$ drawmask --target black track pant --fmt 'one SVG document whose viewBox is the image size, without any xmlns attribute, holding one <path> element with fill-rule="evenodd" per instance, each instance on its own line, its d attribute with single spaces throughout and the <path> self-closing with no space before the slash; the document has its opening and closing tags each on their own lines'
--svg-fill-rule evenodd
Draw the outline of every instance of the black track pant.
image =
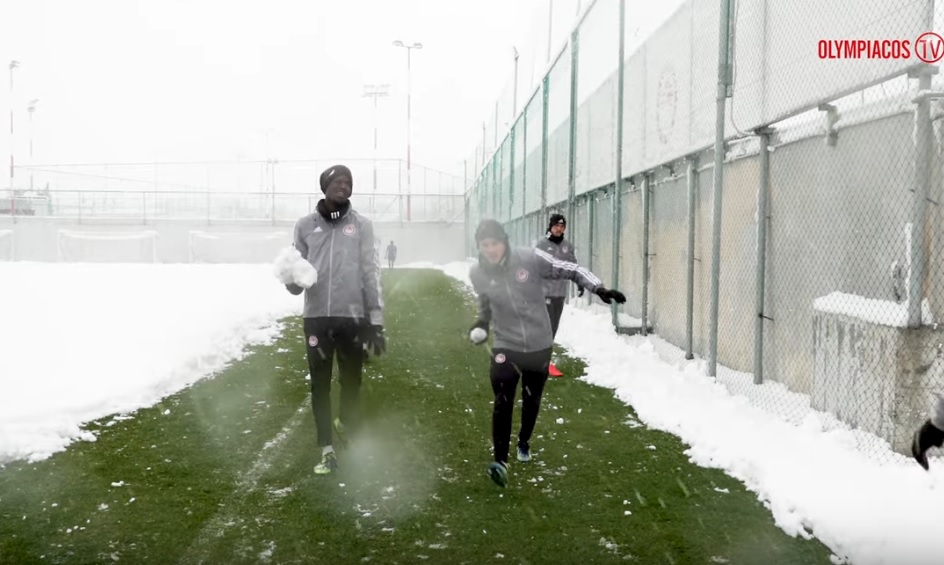
<svg viewBox="0 0 944 565">
<path fill-rule="evenodd" d="M 323 447 L 332 444 L 332 412 L 330 394 L 334 356 L 337 357 L 340 387 L 340 420 L 347 428 L 356 429 L 360 423 L 360 389 L 362 376 L 363 354 L 358 321 L 352 318 L 304 318 L 304 325 L 307 356 L 309 364 L 312 408 L 317 430 L 318 444 Z"/>
<path fill-rule="evenodd" d="M 492 353 L 490 375 L 494 397 L 492 425 L 494 460 L 507 463 L 510 446 L 513 418 L 513 411 L 518 382 L 522 383 L 522 401 L 521 426 L 518 437 L 518 447 L 528 447 L 538 416 L 543 389 L 548 376 L 548 367 L 552 349 L 529 353 L 515 352 L 503 349 L 495 349 Z"/>
<path fill-rule="evenodd" d="M 551 323 L 552 330 L 552 334 L 555 338 L 558 330 L 560 320 L 564 306 L 565 297 L 546 297 L 546 304 Z"/>
</svg>

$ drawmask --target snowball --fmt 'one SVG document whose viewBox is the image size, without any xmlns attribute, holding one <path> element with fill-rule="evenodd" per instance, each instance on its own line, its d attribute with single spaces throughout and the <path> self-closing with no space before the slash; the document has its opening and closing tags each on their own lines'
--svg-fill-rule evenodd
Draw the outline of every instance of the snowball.
<svg viewBox="0 0 944 565">
<path fill-rule="evenodd" d="M 318 276 L 317 271 L 309 261 L 299 256 L 295 261 L 293 265 L 292 272 L 293 279 L 295 283 L 304 288 L 309 288 L 317 282 Z"/>
<path fill-rule="evenodd" d="M 483 328 L 476 327 L 471 330 L 469 336 L 471 341 L 476 344 L 479 344 L 485 341 L 487 337 L 487 333 Z"/>
<path fill-rule="evenodd" d="M 296 260 L 301 258 L 300 252 L 292 246 L 288 246 L 281 250 L 275 260 L 273 266 L 273 273 L 278 280 L 283 284 L 289 284 L 293 282 L 293 271 Z"/>
</svg>

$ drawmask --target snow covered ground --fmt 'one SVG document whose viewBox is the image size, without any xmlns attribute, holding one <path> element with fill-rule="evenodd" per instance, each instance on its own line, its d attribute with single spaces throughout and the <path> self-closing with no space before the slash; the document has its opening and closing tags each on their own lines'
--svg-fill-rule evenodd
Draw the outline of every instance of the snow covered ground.
<svg viewBox="0 0 944 565">
<path fill-rule="evenodd" d="M 94 440 L 79 429 L 82 422 L 147 406 L 238 359 L 247 344 L 265 343 L 280 333 L 278 318 L 300 313 L 301 299 L 284 292 L 268 266 L 62 264 L 0 263 L 0 292 L 5 298 L 0 324 L 0 461 L 18 458 L 41 460 L 78 439 Z M 944 545 L 937 536 L 944 521 L 944 462 L 934 459 L 929 473 L 912 461 L 890 453 L 880 458 L 863 455 L 861 433 L 847 430 L 808 408 L 806 417 L 791 422 L 759 406 L 761 400 L 775 406 L 790 405 L 793 415 L 804 402 L 777 385 L 763 385 L 764 396 L 732 395 L 728 386 L 746 376 L 719 370 L 720 380 L 705 377 L 703 361 L 683 361 L 680 350 L 656 337 L 620 336 L 611 331 L 609 311 L 566 307 L 557 341 L 588 363 L 586 382 L 612 389 L 648 426 L 678 435 L 690 446 L 686 454 L 698 465 L 720 468 L 743 481 L 770 509 L 780 528 L 793 535 L 810 536 L 812 532 L 838 555 L 858 564 L 928 564 L 944 562 Z M 468 285 L 468 262 L 445 265 L 413 264 L 404 267 L 435 267 Z M 882 448 L 877 440 L 869 449 Z"/>
<path fill-rule="evenodd" d="M 0 295 L 4 306 L 0 318 L 0 463 L 13 458 L 39 460 L 61 450 L 77 438 L 94 440 L 94 436 L 78 429 L 81 423 L 151 405 L 240 357 L 246 345 L 266 342 L 281 332 L 277 319 L 301 312 L 301 297 L 292 296 L 275 280 L 270 265 L 61 264 L 57 263 L 0 262 Z"/>
</svg>

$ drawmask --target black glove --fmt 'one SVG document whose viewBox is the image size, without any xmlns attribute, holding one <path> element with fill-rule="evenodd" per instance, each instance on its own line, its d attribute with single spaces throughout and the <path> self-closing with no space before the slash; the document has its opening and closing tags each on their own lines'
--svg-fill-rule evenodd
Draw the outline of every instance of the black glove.
<svg viewBox="0 0 944 565">
<path fill-rule="evenodd" d="M 615 300 L 618 304 L 622 304 L 626 302 L 626 298 L 620 291 L 616 290 L 607 289 L 603 287 L 599 287 L 595 292 L 604 303 L 611 304 Z"/>
<path fill-rule="evenodd" d="M 944 442 L 944 432 L 933 425 L 928 419 L 919 430 L 915 433 L 912 446 L 912 453 L 916 461 L 926 470 L 930 469 L 926 453 L 931 447 L 941 447 Z"/>
<path fill-rule="evenodd" d="M 582 297 L 583 296 L 585 291 L 584 287 L 580 286 L 578 288 L 578 292 L 577 296 L 580 297 Z"/>
<path fill-rule="evenodd" d="M 386 352 L 386 346 L 384 329 L 382 325 L 366 325 L 363 336 L 363 341 L 368 350 L 373 349 L 373 355 L 378 356 Z"/>
</svg>

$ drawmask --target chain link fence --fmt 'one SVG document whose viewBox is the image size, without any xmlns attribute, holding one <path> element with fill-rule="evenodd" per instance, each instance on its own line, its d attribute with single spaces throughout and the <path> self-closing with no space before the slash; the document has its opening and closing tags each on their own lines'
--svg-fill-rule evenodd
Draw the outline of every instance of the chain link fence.
<svg viewBox="0 0 944 565">
<path fill-rule="evenodd" d="M 927 416 L 934 393 L 944 391 L 944 219 L 944 158 L 944 79 L 937 72 L 944 48 L 941 36 L 944 8 L 932 0 L 906 0 L 818 3 L 811 0 L 677 0 L 658 7 L 615 0 L 592 1 L 519 112 L 491 148 L 478 147 L 483 163 L 473 171 L 467 201 L 469 231 L 485 216 L 504 221 L 515 244 L 530 245 L 544 234 L 550 213 L 564 213 L 578 260 L 627 295 L 627 304 L 613 310 L 617 330 L 651 335 L 666 360 L 704 359 L 707 373 L 736 393 L 794 424 L 825 429 L 848 429 L 862 451 L 884 462 L 909 454 L 912 433 Z"/>
<path fill-rule="evenodd" d="M 291 222 L 312 211 L 321 196 L 318 178 L 322 171 L 339 160 L 275 161 L 246 162 L 141 163 L 72 165 L 51 165 L 19 168 L 30 177 L 29 185 L 35 188 L 0 195 L 0 217 L 42 216 L 74 219 L 80 223 L 100 219 L 140 222 L 169 219 L 213 222 Z M 353 205 L 360 212 L 377 221 L 394 222 L 464 222 L 464 181 L 462 177 L 414 165 L 409 176 L 404 162 L 400 160 L 340 160 L 349 165 L 354 178 Z"/>
</svg>

